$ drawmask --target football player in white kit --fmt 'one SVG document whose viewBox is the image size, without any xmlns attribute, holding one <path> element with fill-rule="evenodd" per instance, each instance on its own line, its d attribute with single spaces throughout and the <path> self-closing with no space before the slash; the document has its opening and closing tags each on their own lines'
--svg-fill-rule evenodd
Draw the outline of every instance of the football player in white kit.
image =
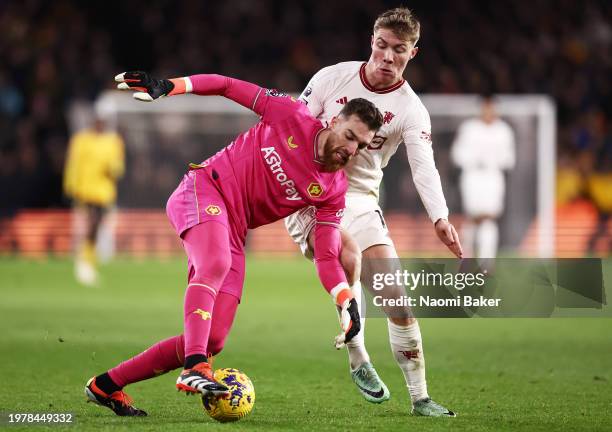
<svg viewBox="0 0 612 432">
<path fill-rule="evenodd" d="M 460 184 L 463 206 L 467 219 L 462 228 L 463 239 L 467 249 L 468 255 L 480 258 L 495 258 L 498 247 L 498 229 L 497 220 L 503 211 L 505 190 L 504 170 L 512 169 L 515 164 L 515 147 L 514 134 L 510 126 L 498 117 L 492 98 L 487 96 L 483 98 L 480 118 L 467 119 L 460 125 L 451 152 L 452 161 L 462 169 Z"/>
<path fill-rule="evenodd" d="M 463 254 L 456 230 L 448 221 L 448 211 L 433 156 L 430 119 L 427 110 L 402 76 L 407 64 L 417 53 L 416 43 L 420 34 L 420 23 L 407 8 L 396 8 L 383 13 L 376 20 L 371 41 L 372 54 L 368 62 L 346 62 L 323 68 L 315 74 L 300 97 L 314 116 L 328 123 L 338 114 L 346 102 L 354 98 L 365 98 L 373 102 L 383 114 L 384 124 L 368 148 L 360 153 L 353 164 L 346 168 L 349 184 L 346 200 L 346 208 L 342 221 L 342 248 L 341 261 L 357 298 L 361 297 L 360 277 L 365 280 L 374 273 L 392 273 L 401 266 L 378 203 L 379 190 L 384 168 L 403 140 L 405 145 L 415 184 L 431 220 L 434 231 L 441 241 L 459 258 Z M 425 365 L 419 325 L 407 306 L 386 311 L 391 349 L 407 383 L 414 414 L 429 416 L 455 416 L 453 412 L 433 401 L 428 395 L 425 376 Z M 363 331 L 347 344 L 352 378 L 367 401 L 379 403 L 389 399 L 389 391 L 375 371 L 365 348 Z M 288 231 L 307 257 L 312 258 L 313 242 L 314 208 L 306 208 L 285 219 Z M 406 293 L 401 286 L 392 286 L 376 293 L 387 298 L 395 298 Z M 335 346 L 345 346 L 340 336 Z"/>
</svg>

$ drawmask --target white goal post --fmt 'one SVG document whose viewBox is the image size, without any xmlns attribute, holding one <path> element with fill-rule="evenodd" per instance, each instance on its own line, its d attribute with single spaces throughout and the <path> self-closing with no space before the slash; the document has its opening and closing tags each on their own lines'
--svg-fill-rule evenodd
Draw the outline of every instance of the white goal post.
<svg viewBox="0 0 612 432">
<path fill-rule="evenodd" d="M 511 118 L 532 117 L 536 118 L 536 143 L 537 147 L 536 168 L 536 183 L 537 187 L 536 200 L 538 236 L 537 247 L 538 256 L 544 258 L 553 257 L 555 252 L 555 201 L 556 179 L 556 106 L 552 98 L 544 95 L 495 95 L 495 101 L 498 114 L 505 119 Z M 434 118 L 442 115 L 464 117 L 470 117 L 477 116 L 480 111 L 480 98 L 475 95 L 425 95 L 421 97 L 432 118 L 432 127 L 435 131 Z M 517 145 L 517 153 L 521 151 L 520 141 Z"/>
</svg>

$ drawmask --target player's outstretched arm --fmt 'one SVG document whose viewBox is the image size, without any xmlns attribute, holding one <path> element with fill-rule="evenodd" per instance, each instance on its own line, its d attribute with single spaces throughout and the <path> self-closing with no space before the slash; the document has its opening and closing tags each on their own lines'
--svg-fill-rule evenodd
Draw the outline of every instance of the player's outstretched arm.
<svg viewBox="0 0 612 432">
<path fill-rule="evenodd" d="M 171 79 L 157 79 L 150 76 L 147 72 L 137 71 L 130 71 L 121 73 L 115 76 L 115 81 L 119 83 L 116 87 L 120 90 L 131 90 L 135 91 L 133 97 L 139 101 L 150 102 L 155 100 L 161 97 L 182 94 L 187 92 L 185 80 L 183 78 Z"/>
<path fill-rule="evenodd" d="M 224 76 L 215 74 L 201 74 L 178 78 L 166 79 L 158 79 L 151 77 L 148 73 L 140 71 L 131 71 L 118 74 L 114 80 L 119 83 L 116 87 L 121 90 L 134 90 L 134 99 L 145 102 L 151 102 L 161 97 L 190 93 L 198 95 L 214 95 L 223 96 L 236 102 L 262 116 L 264 110 L 266 97 L 262 88 L 254 84 Z"/>
</svg>

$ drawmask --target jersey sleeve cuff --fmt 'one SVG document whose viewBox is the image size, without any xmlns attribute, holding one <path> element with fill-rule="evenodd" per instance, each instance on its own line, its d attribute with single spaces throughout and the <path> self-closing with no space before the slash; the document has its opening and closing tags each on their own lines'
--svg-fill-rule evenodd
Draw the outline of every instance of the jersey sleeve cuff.
<svg viewBox="0 0 612 432">
<path fill-rule="evenodd" d="M 446 210 L 429 213 L 430 218 L 431 222 L 435 224 L 439 219 L 443 219 L 448 220 L 449 216 L 449 212 L 448 209 L 444 209 Z"/>
<path fill-rule="evenodd" d="M 345 302 L 352 299 L 353 295 L 348 283 L 342 282 L 334 287 L 330 292 L 331 296 L 333 297 L 334 301 L 338 306 L 342 307 Z"/>
<path fill-rule="evenodd" d="M 189 77 L 183 77 L 179 78 L 174 78 L 169 80 L 174 84 L 173 90 L 167 95 L 170 96 L 181 94 L 190 93 L 193 91 L 193 85 Z"/>
</svg>

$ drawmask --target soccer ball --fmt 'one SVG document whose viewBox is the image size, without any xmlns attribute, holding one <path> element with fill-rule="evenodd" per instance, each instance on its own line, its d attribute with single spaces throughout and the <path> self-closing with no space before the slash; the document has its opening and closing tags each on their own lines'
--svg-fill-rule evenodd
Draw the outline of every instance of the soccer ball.
<svg viewBox="0 0 612 432">
<path fill-rule="evenodd" d="M 227 386 L 231 392 L 226 396 L 213 396 L 215 395 L 202 396 L 202 403 L 205 410 L 210 417 L 220 422 L 231 422 L 236 421 L 246 416 L 252 411 L 255 400 L 255 393 L 253 385 L 251 381 L 246 374 L 236 369 L 230 368 L 222 368 L 215 371 L 214 376 L 217 381 Z"/>
</svg>

